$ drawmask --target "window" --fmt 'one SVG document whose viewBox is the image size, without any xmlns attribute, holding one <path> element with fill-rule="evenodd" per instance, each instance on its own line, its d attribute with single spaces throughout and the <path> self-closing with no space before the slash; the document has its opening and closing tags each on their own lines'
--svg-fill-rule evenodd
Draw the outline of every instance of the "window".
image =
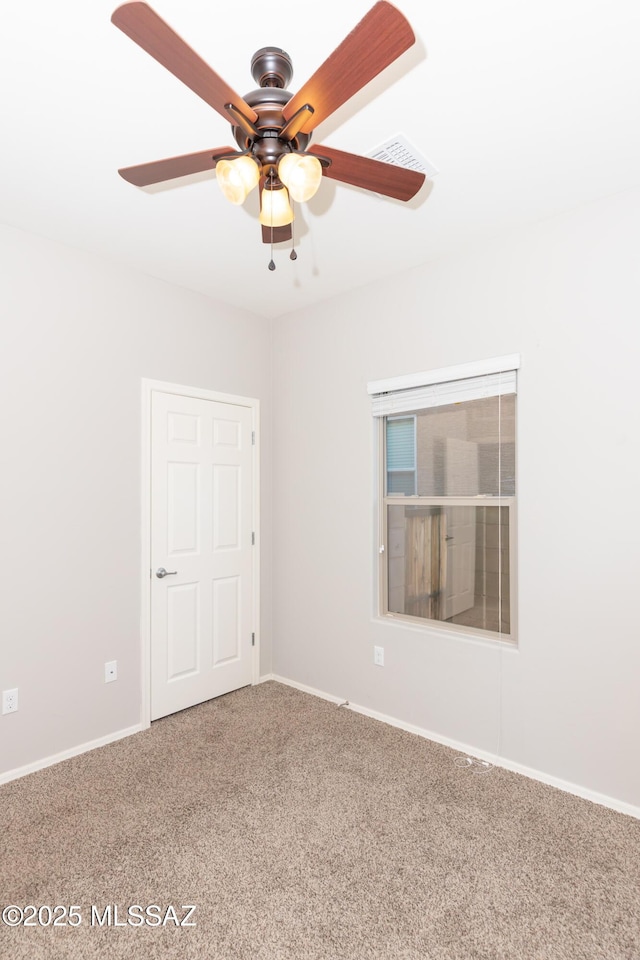
<svg viewBox="0 0 640 960">
<path fill-rule="evenodd" d="M 433 621 L 457 632 L 514 641 L 516 456 L 516 371 L 520 359 L 513 356 L 369 385 L 375 415 L 380 421 L 381 480 L 380 555 L 380 614 L 423 624 Z"/>
<path fill-rule="evenodd" d="M 409 417 L 385 417 L 386 475 L 386 483 L 389 493 L 397 494 L 412 495 L 416 494 L 416 419 L 414 415 Z"/>
</svg>

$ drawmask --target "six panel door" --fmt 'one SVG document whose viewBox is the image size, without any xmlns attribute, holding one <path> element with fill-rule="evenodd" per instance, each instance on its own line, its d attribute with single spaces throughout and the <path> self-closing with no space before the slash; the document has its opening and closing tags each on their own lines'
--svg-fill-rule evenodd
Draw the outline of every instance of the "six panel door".
<svg viewBox="0 0 640 960">
<path fill-rule="evenodd" d="M 253 586 L 252 539 L 252 410 L 247 406 L 152 392 L 151 445 L 151 714 L 152 720 L 242 687 L 252 681 Z"/>
</svg>

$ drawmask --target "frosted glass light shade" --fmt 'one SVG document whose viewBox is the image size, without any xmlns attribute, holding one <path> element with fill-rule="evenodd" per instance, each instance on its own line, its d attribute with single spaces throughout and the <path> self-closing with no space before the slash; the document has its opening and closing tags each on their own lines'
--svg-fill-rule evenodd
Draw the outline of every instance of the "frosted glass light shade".
<svg viewBox="0 0 640 960">
<path fill-rule="evenodd" d="M 262 200 L 261 211 L 259 219 L 261 225 L 268 227 L 272 226 L 275 227 L 284 226 L 293 222 L 294 218 L 293 212 L 290 205 L 286 188 L 272 189 L 265 188 L 262 193 Z"/>
<path fill-rule="evenodd" d="M 238 205 L 242 204 L 251 190 L 257 186 L 260 176 L 260 168 L 254 159 L 247 155 L 230 160 L 220 160 L 216 165 L 216 173 L 219 185 L 226 199 L 232 203 Z"/>
<path fill-rule="evenodd" d="M 281 159 L 278 166 L 278 175 L 281 181 L 286 185 L 293 200 L 297 202 L 305 202 L 312 198 L 319 188 L 322 177 L 322 167 L 320 162 L 316 157 L 306 154 L 287 153 Z"/>
</svg>

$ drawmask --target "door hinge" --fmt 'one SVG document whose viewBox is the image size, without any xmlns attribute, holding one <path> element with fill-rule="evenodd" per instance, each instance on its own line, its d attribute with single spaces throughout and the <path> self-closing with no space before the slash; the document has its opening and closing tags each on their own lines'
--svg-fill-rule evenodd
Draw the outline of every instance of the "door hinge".
<svg viewBox="0 0 640 960">
<path fill-rule="evenodd" d="M 255 532 L 252 532 L 251 537 L 251 541 L 252 545 L 255 545 Z"/>
<path fill-rule="evenodd" d="M 256 440 L 256 436 L 255 431 L 252 431 L 252 445 L 255 445 Z"/>
<path fill-rule="evenodd" d="M 255 646 L 255 633 L 252 633 L 251 638 L 252 636 L 252 646 Z"/>
</svg>

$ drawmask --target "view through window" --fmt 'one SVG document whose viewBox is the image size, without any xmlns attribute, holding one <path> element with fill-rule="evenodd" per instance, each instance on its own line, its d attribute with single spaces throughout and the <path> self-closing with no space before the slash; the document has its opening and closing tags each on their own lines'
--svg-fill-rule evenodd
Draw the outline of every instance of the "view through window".
<svg viewBox="0 0 640 960">
<path fill-rule="evenodd" d="M 494 394 L 449 402 L 436 390 L 415 397 L 422 406 L 382 416 L 381 441 L 384 490 L 381 521 L 382 609 L 383 615 L 449 624 L 464 632 L 499 635 L 501 639 L 514 640 L 513 594 L 516 474 L 516 410 L 515 379 L 512 375 L 513 392 L 500 394 L 500 377 L 483 391 Z M 411 402 L 411 391 L 407 391 L 404 407 Z M 464 384 L 459 396 L 465 397 Z"/>
</svg>

